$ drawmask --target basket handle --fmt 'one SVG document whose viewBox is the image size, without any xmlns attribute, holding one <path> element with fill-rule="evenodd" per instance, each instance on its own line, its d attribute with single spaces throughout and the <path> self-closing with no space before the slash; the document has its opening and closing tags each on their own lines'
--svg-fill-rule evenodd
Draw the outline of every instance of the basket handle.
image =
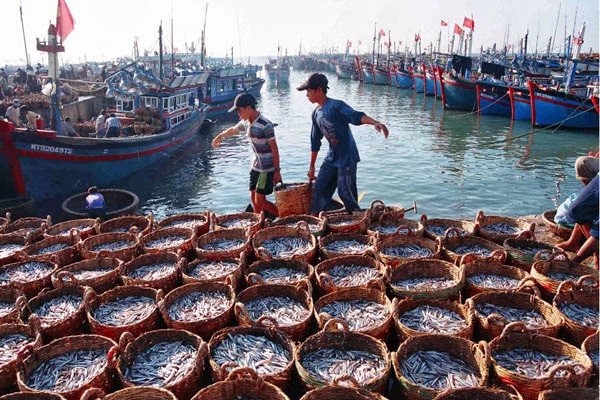
<svg viewBox="0 0 600 400">
<path fill-rule="evenodd" d="M 582 365 L 580 364 L 576 364 L 574 365 L 556 365 L 550 369 L 549 374 L 550 380 L 553 381 L 556 379 L 565 380 L 567 382 L 565 386 L 570 386 L 577 382 L 577 373 L 575 369 L 575 365 Z M 556 377 L 556 374 L 563 371 L 566 372 L 566 377 Z"/>
<path fill-rule="evenodd" d="M 524 323 L 519 321 L 515 321 L 517 322 L 512 322 L 506 325 L 502 331 L 501 335 L 499 336 L 504 337 L 505 337 L 513 333 L 529 333 L 529 335 L 531 335 L 531 331 L 529 331 Z"/>
<path fill-rule="evenodd" d="M 476 254 L 472 253 L 466 253 L 460 257 L 459 266 L 463 267 L 461 266 L 468 264 L 478 261 L 478 258 Z"/>
<path fill-rule="evenodd" d="M 539 289 L 537 286 L 537 281 L 531 276 L 524 278 L 519 284 L 516 290 L 516 292 L 530 294 L 541 298 L 541 294 Z"/>
<path fill-rule="evenodd" d="M 32 343 L 27 343 L 22 347 L 17 350 L 17 365 L 22 365 L 23 361 L 27 358 L 31 356 L 36 358 L 36 354 L 34 352 L 34 347 Z"/>
<path fill-rule="evenodd" d="M 108 258 L 112 257 L 112 254 L 110 250 L 106 249 L 101 249 L 100 251 L 96 253 L 96 258 Z"/>
<path fill-rule="evenodd" d="M 517 240 L 535 240 L 535 236 L 533 232 L 530 230 L 523 230 L 525 231 L 521 231 L 515 238 Z"/>
<path fill-rule="evenodd" d="M 508 320 L 502 315 L 498 313 L 492 313 L 485 317 L 485 320 L 490 324 L 494 324 L 499 325 L 503 328 L 508 324 Z"/>
<path fill-rule="evenodd" d="M 69 234 L 70 237 L 73 242 L 74 243 L 79 243 L 77 242 L 81 241 L 81 235 L 79 229 L 75 228 L 70 229 Z"/>
<path fill-rule="evenodd" d="M 474 349 L 478 349 L 483 353 L 485 366 L 490 365 L 491 355 L 489 344 L 485 341 L 482 340 L 475 344 Z"/>
<path fill-rule="evenodd" d="M 28 301 L 25 295 L 21 295 L 16 298 L 15 303 L 15 309 L 20 316 L 22 312 L 25 308 L 29 308 Z"/>
<path fill-rule="evenodd" d="M 105 395 L 104 391 L 98 388 L 94 387 L 85 390 L 80 399 L 81 400 L 102 400 Z"/>
<path fill-rule="evenodd" d="M 323 327 L 323 331 L 328 332 L 348 332 L 350 329 L 347 321 L 339 318 L 332 318 L 328 320 L 327 320 L 324 325 Z"/>
<path fill-rule="evenodd" d="M 36 333 L 40 333 L 42 329 L 41 326 L 41 320 L 37 314 L 31 314 L 28 319 L 28 324 L 32 330 Z"/>
<path fill-rule="evenodd" d="M 583 275 L 576 282 L 579 289 L 587 288 L 589 287 L 590 288 L 597 289 L 599 285 L 599 282 L 597 277 L 593 275 Z"/>
<path fill-rule="evenodd" d="M 257 326 L 269 328 L 279 328 L 279 324 L 277 320 L 274 318 L 270 316 L 266 315 L 263 315 L 257 319 L 255 325 Z"/>
<path fill-rule="evenodd" d="M 309 298 L 312 298 L 313 291 L 312 286 L 309 279 L 308 278 L 304 278 L 300 280 L 294 285 L 299 289 L 307 292 Z"/>
<path fill-rule="evenodd" d="M 162 301 L 164 301 L 164 293 L 163 289 L 159 288 L 156 293 L 156 302 L 157 304 Z"/>
<path fill-rule="evenodd" d="M 67 287 L 76 287 L 79 283 L 76 277 L 69 271 L 65 270 L 56 273 L 56 283 L 53 279 L 53 284 L 59 289 Z"/>
<path fill-rule="evenodd" d="M 561 293 L 571 292 L 577 290 L 577 286 L 576 282 L 569 280 L 565 281 L 562 281 L 559 285 L 556 293 L 557 295 Z"/>
<path fill-rule="evenodd" d="M 256 247 L 256 252 L 259 257 L 259 258 L 264 259 L 268 261 L 271 261 L 273 258 L 271 254 L 263 247 L 258 247 L 257 249 Z"/>
<path fill-rule="evenodd" d="M 247 325 L 251 324 L 251 320 L 248 311 L 246 307 L 243 303 L 239 302 L 236 302 L 234 306 L 234 312 L 236 316 L 240 322 Z"/>
<path fill-rule="evenodd" d="M 23 250 L 18 250 L 14 252 L 14 257 L 18 262 L 22 262 L 31 261 L 32 257 L 31 259 L 30 255 Z"/>
<path fill-rule="evenodd" d="M 119 338 L 118 345 L 120 351 L 125 351 L 126 347 L 134 340 L 134 337 L 132 333 L 128 331 L 126 331 L 121 334 Z"/>
<path fill-rule="evenodd" d="M 220 365 L 219 370 L 220 368 L 220 375 L 223 376 L 228 376 L 230 371 L 228 373 L 228 369 L 232 370 L 240 367 L 239 364 L 233 361 L 229 361 Z"/>
<path fill-rule="evenodd" d="M 461 234 L 459 230 L 455 227 L 450 227 L 445 231 L 443 237 L 442 235 L 442 240 L 445 241 L 452 238 L 459 237 L 461 236 Z"/>
<path fill-rule="evenodd" d="M 96 308 L 98 304 L 98 300 L 96 292 L 92 289 L 90 287 L 90 290 L 86 290 L 84 293 L 84 305 L 85 303 L 87 309 L 90 310 L 88 309 Z"/>
<path fill-rule="evenodd" d="M 505 264 L 508 256 L 507 252 L 504 250 L 496 249 L 491 252 L 490 256 L 488 256 L 485 260 L 485 261 L 493 263 L 501 264 Z"/>
<path fill-rule="evenodd" d="M 107 354 L 107 361 L 109 365 L 116 369 L 117 370 L 119 353 L 121 352 L 120 347 L 120 343 L 119 345 L 115 345 L 111 346 Z M 126 332 L 124 333 L 128 333 L 130 332 Z"/>
<path fill-rule="evenodd" d="M 330 292 L 335 290 L 336 286 L 334 282 L 332 277 L 328 274 L 327 273 L 324 273 L 320 274 L 320 279 L 322 283 L 322 285 L 325 290 L 326 291 Z"/>
<path fill-rule="evenodd" d="M 152 230 L 154 226 L 154 217 L 152 212 L 150 212 L 145 216 L 148 221 L 150 230 Z"/>
<path fill-rule="evenodd" d="M 345 375 L 334 377 L 331 381 L 331 385 L 333 386 L 344 387 L 348 387 L 356 389 L 360 388 L 360 385 L 358 381 L 353 376 L 346 374 Z"/>
<path fill-rule="evenodd" d="M 405 225 L 400 225 L 396 230 L 393 235 L 396 236 L 409 236 L 413 235 L 413 231 L 412 230 L 409 226 Z"/>
<path fill-rule="evenodd" d="M 478 210 L 477 215 L 476 213 L 475 223 L 480 224 L 480 225 L 484 222 L 485 218 L 485 216 L 483 210 Z"/>
<path fill-rule="evenodd" d="M 311 238 L 312 234 L 310 230 L 309 225 L 306 221 L 302 220 L 301 220 L 296 223 L 295 227 L 297 231 L 301 236 Z"/>
<path fill-rule="evenodd" d="M 230 372 L 225 380 L 228 381 L 233 381 L 241 379 L 245 379 L 249 380 L 258 381 L 262 380 L 262 379 L 255 370 L 249 367 L 237 367 Z"/>
</svg>

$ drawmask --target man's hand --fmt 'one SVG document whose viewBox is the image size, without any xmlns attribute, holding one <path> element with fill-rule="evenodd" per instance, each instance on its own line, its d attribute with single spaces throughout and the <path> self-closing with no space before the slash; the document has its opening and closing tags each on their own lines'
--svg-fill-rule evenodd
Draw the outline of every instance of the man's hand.
<svg viewBox="0 0 600 400">
<path fill-rule="evenodd" d="M 275 184 L 283 182 L 282 179 L 281 174 L 279 170 L 275 170 L 273 176 L 273 184 Z"/>
<path fill-rule="evenodd" d="M 315 172 L 315 168 L 314 166 L 310 166 L 307 174 L 309 181 L 311 181 L 316 179 Z"/>
<path fill-rule="evenodd" d="M 384 137 L 387 138 L 389 134 L 388 128 L 383 124 L 379 122 L 375 122 L 374 126 L 377 132 L 383 133 Z"/>
<path fill-rule="evenodd" d="M 211 144 L 212 148 L 218 148 L 220 146 L 221 140 L 220 136 L 216 136 L 212 141 Z"/>
</svg>

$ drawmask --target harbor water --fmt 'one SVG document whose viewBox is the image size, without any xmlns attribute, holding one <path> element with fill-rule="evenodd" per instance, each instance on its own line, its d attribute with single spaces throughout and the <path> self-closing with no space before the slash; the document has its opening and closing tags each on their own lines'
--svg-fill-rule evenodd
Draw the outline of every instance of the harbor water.
<svg viewBox="0 0 600 400">
<path fill-rule="evenodd" d="M 340 99 L 386 124 L 391 132 L 387 140 L 369 125 L 351 127 L 362 159 L 358 167 L 358 191 L 363 194 L 361 206 L 366 207 L 376 198 L 387 204 L 410 206 L 416 200 L 419 214 L 426 213 L 429 217 L 474 219 L 478 210 L 483 210 L 485 214 L 513 216 L 535 214 L 554 208 L 572 193 L 581 190 L 581 184 L 575 179 L 573 166 L 576 158 L 598 148 L 598 132 L 588 132 L 540 130 L 532 132 L 529 121 L 512 121 L 504 117 L 481 116 L 463 111 L 445 111 L 440 100 L 395 87 L 367 85 L 355 81 L 340 80 L 332 73 L 326 73 L 330 82 L 328 96 Z M 140 198 L 139 212 L 151 212 L 159 219 L 172 214 L 198 212 L 209 210 L 220 214 L 243 211 L 248 203 L 248 171 L 253 154 L 244 135 L 226 139 L 217 150 L 210 147 L 211 139 L 219 132 L 235 123 L 238 117 L 236 113 L 230 119 L 218 120 L 204 126 L 195 143 L 176 156 L 155 167 L 138 173 L 113 186 L 134 191 Z M 275 131 L 280 151 L 282 176 L 285 182 L 305 182 L 310 154 L 311 113 L 315 106 L 306 99 L 306 93 L 295 89 L 310 73 L 305 71 L 292 71 L 289 84 L 279 85 L 266 79 L 257 108 L 276 125 Z M 53 214 L 60 212 L 60 203 L 44 205 L 57 211 L 42 209 Z M 328 145 L 324 141 L 319 160 L 324 156 Z"/>
</svg>

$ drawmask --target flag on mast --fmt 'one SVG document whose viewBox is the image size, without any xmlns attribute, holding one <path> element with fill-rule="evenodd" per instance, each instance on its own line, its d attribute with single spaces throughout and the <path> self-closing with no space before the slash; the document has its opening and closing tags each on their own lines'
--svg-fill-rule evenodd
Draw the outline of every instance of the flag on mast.
<svg viewBox="0 0 600 400">
<path fill-rule="evenodd" d="M 463 29 L 455 23 L 454 28 L 454 34 L 461 35 L 463 34 Z"/>
<path fill-rule="evenodd" d="M 467 17 L 464 17 L 463 26 L 468 28 L 472 30 L 474 30 L 474 20 Z"/>
<path fill-rule="evenodd" d="M 444 27 L 448 25 L 446 21 L 442 20 L 441 21 L 441 26 L 442 26 Z"/>
<path fill-rule="evenodd" d="M 57 13 L 57 17 L 56 24 L 57 34 L 61 39 L 63 42 L 72 31 L 73 31 L 75 22 L 67 5 L 65 0 L 58 0 Z"/>
</svg>

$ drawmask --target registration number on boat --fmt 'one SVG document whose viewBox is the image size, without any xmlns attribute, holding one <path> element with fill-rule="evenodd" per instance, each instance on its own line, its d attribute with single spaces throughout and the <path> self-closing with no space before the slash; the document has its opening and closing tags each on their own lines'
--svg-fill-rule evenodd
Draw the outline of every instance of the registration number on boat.
<svg viewBox="0 0 600 400">
<path fill-rule="evenodd" d="M 59 147 L 44 145 L 36 144 L 32 144 L 31 147 L 32 150 L 37 151 L 65 154 L 72 154 L 73 150 L 74 149 L 68 148 Z"/>
</svg>

